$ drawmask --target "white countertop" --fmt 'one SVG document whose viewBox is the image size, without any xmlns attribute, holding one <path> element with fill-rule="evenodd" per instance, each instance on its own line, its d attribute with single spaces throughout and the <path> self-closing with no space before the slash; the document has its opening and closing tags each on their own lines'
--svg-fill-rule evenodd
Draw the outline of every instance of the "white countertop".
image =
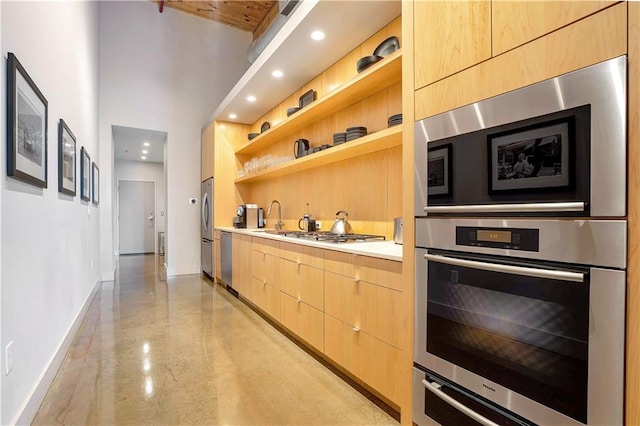
<svg viewBox="0 0 640 426">
<path fill-rule="evenodd" d="M 217 227 L 216 229 L 221 231 L 230 232 L 281 241 L 291 243 L 355 254 L 380 258 L 396 261 L 402 261 L 402 245 L 396 244 L 392 241 L 379 241 L 359 242 L 337 243 L 296 238 L 266 233 L 264 228 L 260 229 L 239 229 L 231 227 Z"/>
</svg>

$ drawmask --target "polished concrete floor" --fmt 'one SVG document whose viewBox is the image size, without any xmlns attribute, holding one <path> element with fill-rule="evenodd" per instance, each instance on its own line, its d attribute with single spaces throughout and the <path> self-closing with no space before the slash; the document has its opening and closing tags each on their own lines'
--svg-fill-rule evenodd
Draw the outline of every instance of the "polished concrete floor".
<svg viewBox="0 0 640 426">
<path fill-rule="evenodd" d="M 201 424 L 232 425 L 367 425 L 398 424 L 394 418 L 336 375 L 219 286 L 192 275 L 162 279 L 160 263 L 155 255 L 121 256 L 115 284 L 105 284 L 98 293 L 35 419 L 33 424 L 160 424 L 164 425 Z"/>
</svg>

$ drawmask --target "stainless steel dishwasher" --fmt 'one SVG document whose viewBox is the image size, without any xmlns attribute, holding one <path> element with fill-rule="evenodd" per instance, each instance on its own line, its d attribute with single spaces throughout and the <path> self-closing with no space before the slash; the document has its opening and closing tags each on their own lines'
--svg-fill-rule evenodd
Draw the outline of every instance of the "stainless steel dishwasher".
<svg viewBox="0 0 640 426">
<path fill-rule="evenodd" d="M 232 234 L 229 232 L 221 232 L 221 276 L 222 282 L 226 285 L 228 289 L 232 288 Z"/>
</svg>

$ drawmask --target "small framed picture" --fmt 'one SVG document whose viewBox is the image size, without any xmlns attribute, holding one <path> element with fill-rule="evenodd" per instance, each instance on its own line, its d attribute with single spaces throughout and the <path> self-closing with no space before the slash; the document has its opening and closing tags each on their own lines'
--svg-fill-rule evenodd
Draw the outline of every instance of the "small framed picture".
<svg viewBox="0 0 640 426">
<path fill-rule="evenodd" d="M 451 143 L 428 150 L 428 164 L 427 168 L 428 172 L 428 196 L 450 196 L 452 193 L 452 159 L 451 155 L 452 147 Z"/>
<path fill-rule="evenodd" d="M 99 169 L 95 162 L 93 162 L 92 165 L 92 201 L 94 205 L 99 205 Z"/>
<path fill-rule="evenodd" d="M 81 153 L 80 168 L 81 174 L 80 185 L 81 199 L 85 201 L 90 201 L 91 192 L 90 181 L 90 170 L 91 164 L 90 157 L 84 147 L 81 147 Z"/>
<path fill-rule="evenodd" d="M 489 193 L 518 190 L 538 190 L 548 188 L 570 187 L 571 181 L 571 168 L 570 159 L 571 139 L 573 131 L 572 120 L 569 118 L 543 123 L 532 128 L 520 129 L 494 135 L 488 135 L 489 165 Z"/>
<path fill-rule="evenodd" d="M 39 187 L 47 188 L 47 124 L 48 102 L 13 53 L 9 52 L 7 60 L 7 133 L 8 137 L 7 146 L 7 175 Z"/>
<path fill-rule="evenodd" d="M 64 120 L 60 119 L 58 127 L 58 188 L 59 192 L 72 196 L 76 196 L 76 138 L 70 130 Z"/>
</svg>

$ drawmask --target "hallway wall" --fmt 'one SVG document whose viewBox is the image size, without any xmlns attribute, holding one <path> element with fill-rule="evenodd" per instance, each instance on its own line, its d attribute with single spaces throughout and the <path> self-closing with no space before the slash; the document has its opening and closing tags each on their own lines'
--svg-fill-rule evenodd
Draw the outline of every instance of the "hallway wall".
<svg viewBox="0 0 640 426">
<path fill-rule="evenodd" d="M 58 120 L 63 118 L 77 138 L 77 159 L 82 145 L 88 150 L 92 160 L 99 161 L 98 136 L 98 40 L 99 10 L 97 2 L 19 2 L 1 1 L 0 6 L 2 53 L 0 90 L 3 108 L 0 120 L 3 147 L 0 151 L 1 177 L 1 249 L 0 347 L 2 355 L 0 379 L 1 398 L 0 423 L 29 422 L 43 394 L 62 359 L 56 357 L 59 348 L 63 346 L 72 326 L 100 280 L 99 221 L 102 208 L 80 200 L 78 186 L 75 198 L 58 193 Z M 17 57 L 48 101 L 48 188 L 41 189 L 6 176 L 6 117 L 5 113 L 7 52 L 13 52 Z M 7 377 L 4 371 L 4 349 L 10 341 L 14 342 L 14 368 Z"/>
<path fill-rule="evenodd" d="M 101 223 L 103 279 L 112 276 L 115 241 L 115 197 L 113 173 L 111 125 L 117 125 L 167 132 L 167 217 L 166 263 L 168 275 L 200 273 L 200 251 L 199 204 L 190 204 L 187 199 L 200 197 L 200 143 L 201 129 L 215 109 L 248 67 L 246 51 L 251 41 L 251 34 L 224 25 L 166 8 L 159 14 L 157 5 L 151 2 L 130 1 L 100 2 L 100 97 L 101 111 L 100 124 L 102 191 L 105 208 Z"/>
</svg>

